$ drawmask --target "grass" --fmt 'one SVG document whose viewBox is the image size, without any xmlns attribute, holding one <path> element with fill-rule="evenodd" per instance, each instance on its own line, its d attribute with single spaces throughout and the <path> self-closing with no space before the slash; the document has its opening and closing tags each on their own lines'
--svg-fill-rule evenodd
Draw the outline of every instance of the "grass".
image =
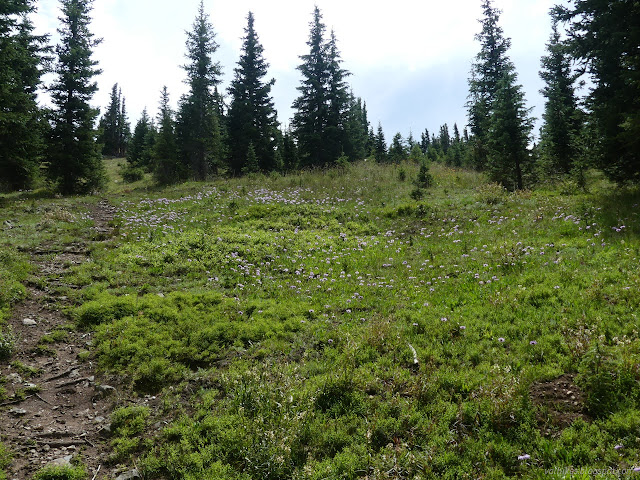
<svg viewBox="0 0 640 480">
<path fill-rule="evenodd" d="M 162 401 L 156 410 L 118 409 L 113 461 L 134 459 L 146 478 L 314 479 L 331 478 L 556 478 L 544 472 L 552 468 L 631 469 L 640 465 L 640 341 L 638 337 L 640 198 L 637 190 L 616 190 L 595 173 L 589 178 L 589 193 L 554 185 L 510 194 L 475 173 L 431 165 L 435 185 L 412 197 L 418 165 L 377 165 L 365 162 L 341 169 L 187 184 L 159 190 L 146 179 L 131 184 L 111 183 L 110 199 L 118 208 L 116 239 L 92 251 L 92 261 L 73 267 L 69 281 L 84 288 L 69 293 L 78 305 L 70 313 L 80 328 L 95 330 L 92 355 L 104 371 L 122 375 L 134 395 L 156 395 Z M 569 422 L 554 420 L 568 412 L 532 397 L 533 386 L 575 373 L 575 388 L 584 393 Z M 160 429 L 148 427 L 162 421 L 168 424 Z M 18 208 L 6 200 L 3 208 Z"/>
</svg>

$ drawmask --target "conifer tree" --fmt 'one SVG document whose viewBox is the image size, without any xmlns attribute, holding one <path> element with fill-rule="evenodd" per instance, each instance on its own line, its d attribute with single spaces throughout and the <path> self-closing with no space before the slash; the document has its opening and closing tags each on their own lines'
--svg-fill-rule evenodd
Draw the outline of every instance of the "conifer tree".
<svg viewBox="0 0 640 480">
<path fill-rule="evenodd" d="M 347 134 L 347 124 L 350 111 L 350 102 L 351 98 L 345 78 L 351 74 L 340 66 L 342 62 L 337 46 L 337 39 L 332 29 L 327 47 L 327 65 L 328 69 L 327 92 L 328 113 L 327 118 L 327 124 L 324 133 L 324 142 L 326 146 L 326 161 L 333 163 L 346 151 L 352 152 L 353 148 L 351 144 L 352 139 Z"/>
<path fill-rule="evenodd" d="M 391 145 L 389 148 L 388 153 L 389 160 L 395 163 L 399 163 L 407 158 L 407 149 L 404 141 L 401 134 L 399 132 L 394 135 Z"/>
<path fill-rule="evenodd" d="M 62 17 L 60 19 L 62 26 L 58 31 L 60 35 L 60 43 L 56 48 L 57 62 L 54 70 L 58 77 L 50 88 L 53 104 L 51 137 L 49 143 L 48 157 L 49 163 L 48 174 L 57 184 L 58 189 L 65 194 L 90 192 L 103 186 L 106 178 L 101 154 L 96 139 L 97 133 L 93 125 L 99 112 L 88 104 L 98 89 L 94 77 L 101 73 L 92 57 L 92 49 L 100 43 L 89 30 L 91 20 L 92 0 L 61 0 Z"/>
<path fill-rule="evenodd" d="M 592 0 L 570 0 L 566 7 L 555 7 L 554 18 L 567 24 L 568 39 L 565 43 L 571 55 L 591 78 L 593 86 L 587 98 L 588 122 L 594 136 L 592 154 L 597 157 L 600 166 L 608 177 L 618 182 L 640 182 L 640 75 L 640 27 L 640 3 L 636 1 Z"/>
<path fill-rule="evenodd" d="M 36 102 L 36 93 L 49 49 L 46 45 L 47 37 L 33 35 L 34 28 L 28 16 L 35 11 L 32 0 L 8 2 L 0 9 L 0 188 L 15 190 L 30 187 L 36 177 L 44 146 L 41 113 Z"/>
<path fill-rule="evenodd" d="M 531 109 L 526 107 L 521 85 L 517 84 L 515 71 L 505 74 L 498 86 L 489 128 L 487 170 L 491 179 L 496 182 L 500 183 L 509 190 L 520 190 L 524 188 L 524 174 L 531 169 L 532 158 L 528 150 L 528 146 L 531 140 L 531 132 L 533 128 L 533 120 L 530 115 Z"/>
<path fill-rule="evenodd" d="M 185 169 L 183 164 L 178 161 L 177 149 L 175 135 L 175 124 L 172 110 L 169 104 L 169 94 L 166 86 L 164 86 L 161 92 L 160 106 L 157 119 L 158 125 L 158 132 L 156 136 L 153 153 L 154 175 L 157 182 L 161 184 L 167 184 L 174 183 L 185 177 Z"/>
<path fill-rule="evenodd" d="M 287 128 L 281 136 L 282 138 L 282 145 L 281 143 L 282 153 L 283 169 L 286 171 L 292 171 L 298 168 L 300 163 L 299 159 L 297 146 L 294 138 L 292 133 Z"/>
<path fill-rule="evenodd" d="M 136 124 L 127 154 L 127 160 L 131 168 L 141 168 L 149 170 L 151 166 L 154 155 L 153 148 L 154 148 L 156 132 L 153 123 L 147 113 L 146 107 L 140 118 Z"/>
<path fill-rule="evenodd" d="M 256 173 L 260 171 L 260 167 L 258 161 L 255 149 L 252 142 L 250 142 L 247 151 L 247 156 L 243 170 L 243 173 Z"/>
<path fill-rule="evenodd" d="M 489 121 L 493 111 L 492 103 L 496 97 L 499 83 L 506 73 L 513 69 L 513 65 L 507 56 L 507 52 L 510 47 L 510 39 L 504 37 L 503 30 L 498 24 L 501 11 L 494 7 L 491 0 L 483 0 L 482 6 L 483 12 L 483 17 L 480 21 L 483 29 L 474 38 L 481 43 L 481 48 L 472 66 L 469 82 L 468 119 L 471 132 L 471 143 L 473 163 L 476 168 L 483 169 L 487 164 Z"/>
<path fill-rule="evenodd" d="M 258 163 L 258 170 L 268 171 L 275 168 L 275 152 L 278 123 L 271 93 L 275 80 L 264 81 L 267 71 L 268 65 L 263 56 L 263 48 L 254 27 L 254 18 L 252 12 L 248 13 L 241 56 L 229 89 L 231 100 L 227 116 L 229 155 L 229 167 L 234 174 L 239 174 L 245 167 L 245 162 L 249 158 L 248 149 L 251 144 Z"/>
<path fill-rule="evenodd" d="M 327 58 L 327 46 L 324 40 L 324 32 L 325 28 L 319 8 L 315 6 L 313 14 L 313 20 L 310 24 L 311 29 L 307 43 L 309 47 L 309 53 L 301 56 L 302 64 L 297 67 L 303 77 L 301 85 L 297 88 L 301 95 L 292 104 L 295 110 L 291 126 L 296 137 L 300 156 L 304 165 L 322 165 L 328 160 L 328 154 L 324 141 L 325 135 L 324 133 L 328 123 L 328 92 L 329 68 Z"/>
<path fill-rule="evenodd" d="M 376 158 L 376 134 L 373 129 L 372 127 L 369 127 L 367 144 L 368 148 L 367 154 L 372 157 Z"/>
<path fill-rule="evenodd" d="M 130 125 L 127 114 L 126 107 L 126 101 L 124 96 L 122 96 L 121 108 L 120 110 L 118 122 L 118 156 L 121 157 L 126 155 L 127 146 L 131 136 L 131 130 Z"/>
<path fill-rule="evenodd" d="M 221 70 L 219 63 L 213 61 L 212 56 L 218 49 L 213 28 L 205 11 L 203 1 L 201 0 L 196 18 L 191 31 L 187 32 L 187 58 L 189 62 L 184 68 L 187 74 L 188 93 L 181 98 L 176 128 L 176 135 L 179 152 L 184 163 L 190 167 L 192 176 L 198 180 L 205 180 L 210 173 L 216 173 L 223 159 L 222 138 L 222 130 L 220 118 L 221 107 L 219 97 L 215 88 L 220 82 Z"/>
<path fill-rule="evenodd" d="M 507 56 L 507 51 L 510 46 L 510 39 L 504 37 L 502 30 L 498 24 L 500 11 L 492 6 L 492 0 L 483 0 L 484 17 L 481 21 L 483 29 L 475 38 L 481 42 L 481 49 L 472 68 L 472 76 L 470 81 L 469 122 L 472 134 L 471 138 L 473 163 L 475 167 L 487 169 L 491 179 L 510 189 L 524 189 L 524 174 L 532 159 L 528 148 L 533 121 L 530 115 L 531 110 L 526 108 L 522 88 L 518 83 L 514 65 Z"/>
<path fill-rule="evenodd" d="M 375 139 L 375 157 L 378 162 L 386 162 L 388 158 L 387 151 L 387 147 L 383 130 L 381 123 L 378 124 L 377 133 Z"/>
<path fill-rule="evenodd" d="M 126 152 L 126 148 L 130 135 L 130 127 L 127 119 L 125 101 L 121 90 L 116 82 L 112 87 L 109 104 L 105 113 L 100 120 L 100 134 L 98 140 L 102 145 L 102 154 L 108 156 L 124 156 Z"/>
<path fill-rule="evenodd" d="M 426 154 L 431 144 L 430 134 L 429 133 L 428 129 L 424 129 L 426 130 L 421 134 L 421 140 L 420 144 L 422 151 Z"/>
<path fill-rule="evenodd" d="M 368 152 L 367 146 L 369 142 L 368 135 L 368 130 L 369 126 L 366 117 L 366 107 L 360 98 L 354 98 L 353 94 L 350 94 L 350 106 L 347 115 L 345 134 L 346 139 L 343 150 L 343 153 L 352 161 L 360 160 L 365 158 Z"/>
<path fill-rule="evenodd" d="M 439 143 L 441 150 L 442 148 L 442 153 L 446 155 L 451 145 L 451 139 L 448 125 L 445 123 L 440 127 L 439 136 Z"/>
<path fill-rule="evenodd" d="M 570 173 L 578 153 L 577 146 L 578 136 L 580 132 L 580 113 L 574 85 L 576 77 L 572 72 L 571 60 L 561 42 L 557 22 L 553 21 L 551 37 L 547 45 L 548 55 L 541 59 L 542 69 L 539 76 L 545 81 L 545 86 L 541 91 L 546 99 L 543 117 L 544 123 L 541 130 L 540 147 L 543 162 L 548 170 L 566 174 Z"/>
</svg>

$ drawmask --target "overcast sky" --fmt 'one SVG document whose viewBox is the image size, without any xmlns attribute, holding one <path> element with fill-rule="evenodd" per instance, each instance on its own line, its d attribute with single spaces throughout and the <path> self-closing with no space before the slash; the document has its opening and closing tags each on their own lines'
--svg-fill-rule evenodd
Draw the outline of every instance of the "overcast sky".
<svg viewBox="0 0 640 480">
<path fill-rule="evenodd" d="M 269 76 L 277 80 L 272 91 L 280 121 L 286 125 L 292 115 L 291 104 L 298 94 L 300 56 L 308 52 L 307 43 L 314 4 L 320 8 L 327 31 L 335 30 L 344 67 L 353 74 L 349 78 L 354 94 L 366 100 L 371 124 L 375 128 L 380 120 L 388 142 L 397 131 L 406 137 L 411 129 L 416 138 L 426 128 L 433 132 L 446 121 L 451 128 L 456 121 L 461 131 L 466 121 L 467 80 L 471 62 L 480 48 L 473 36 L 480 30 L 481 0 L 416 1 L 408 0 L 376 3 L 362 0 L 236 0 L 232 1 L 204 0 L 205 8 L 213 25 L 219 47 L 214 59 L 220 62 L 224 73 L 222 92 L 226 90 L 239 57 L 248 10 L 254 13 L 256 30 L 263 45 L 265 58 L 270 65 Z M 95 0 L 92 15 L 92 31 L 104 41 L 93 53 L 103 72 L 97 79 L 100 89 L 92 103 L 104 112 L 112 85 L 118 82 L 125 97 L 132 128 L 145 105 L 151 115 L 155 116 L 162 86 L 167 85 L 174 107 L 180 95 L 186 92 L 184 65 L 186 31 L 190 30 L 197 12 L 199 0 Z M 557 0 L 495 0 L 494 4 L 503 11 L 500 23 L 506 35 L 513 40 L 509 56 L 515 65 L 529 105 L 534 107 L 533 115 L 540 119 L 544 102 L 539 93 L 542 83 L 538 76 L 540 61 L 550 34 L 549 10 Z M 52 33 L 52 43 L 57 42 L 59 7 L 57 0 L 40 0 L 34 20 L 38 33 Z"/>
</svg>

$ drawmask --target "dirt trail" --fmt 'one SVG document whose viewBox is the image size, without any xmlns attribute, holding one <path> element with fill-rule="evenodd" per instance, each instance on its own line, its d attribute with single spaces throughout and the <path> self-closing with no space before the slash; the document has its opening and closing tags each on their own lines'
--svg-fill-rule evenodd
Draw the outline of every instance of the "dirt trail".
<svg viewBox="0 0 640 480">
<path fill-rule="evenodd" d="M 86 466 L 91 479 L 100 470 L 94 479 L 111 478 L 113 472 L 106 468 L 108 420 L 119 392 L 97 374 L 91 360 L 86 358 L 92 339 L 92 333 L 69 330 L 64 339 L 50 343 L 41 342 L 43 337 L 71 322 L 61 311 L 69 302 L 66 297 L 56 292 L 56 287 L 78 288 L 64 281 L 70 267 L 89 260 L 89 246 L 96 241 L 103 241 L 112 235 L 110 224 L 116 210 L 104 200 L 91 207 L 90 214 L 94 221 L 94 228 L 72 244 L 43 246 L 31 252 L 32 262 L 36 265 L 35 280 L 28 285 L 28 299 L 15 306 L 9 322 L 17 336 L 16 350 L 10 360 L 0 363 L 0 376 L 8 379 L 4 387 L 10 400 L 5 400 L 0 408 L 0 440 L 15 453 L 7 478 L 18 480 L 29 479 L 40 468 L 50 463 L 67 464 L 71 457 L 78 455 Z M 16 392 L 20 398 L 11 400 Z"/>
</svg>

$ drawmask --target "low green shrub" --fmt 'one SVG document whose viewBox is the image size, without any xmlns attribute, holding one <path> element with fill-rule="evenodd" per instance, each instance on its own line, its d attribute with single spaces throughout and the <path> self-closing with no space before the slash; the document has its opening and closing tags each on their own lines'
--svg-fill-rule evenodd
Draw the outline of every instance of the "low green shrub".
<svg viewBox="0 0 640 480">
<path fill-rule="evenodd" d="M 47 466 L 41 469 L 34 475 L 33 480 L 87 480 L 87 473 L 83 465 L 79 465 L 77 466 Z"/>
</svg>

